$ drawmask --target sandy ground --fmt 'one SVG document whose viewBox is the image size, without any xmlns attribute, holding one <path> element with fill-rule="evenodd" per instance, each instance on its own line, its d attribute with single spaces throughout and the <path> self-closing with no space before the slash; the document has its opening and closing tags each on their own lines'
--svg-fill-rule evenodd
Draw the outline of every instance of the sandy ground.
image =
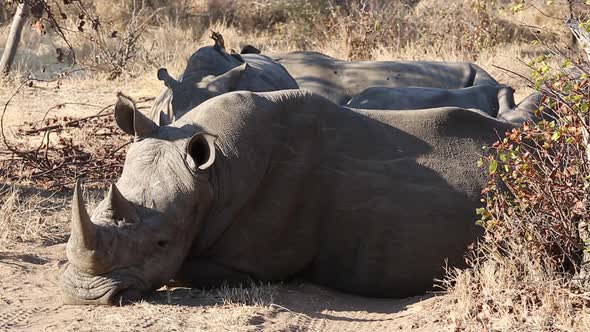
<svg viewBox="0 0 590 332">
<path fill-rule="evenodd" d="M 424 301 L 419 297 L 399 300 L 363 298 L 340 293 L 309 284 L 299 283 L 257 287 L 256 291 L 261 292 L 260 303 L 249 304 L 233 303 L 223 303 L 223 298 L 212 293 L 180 288 L 168 290 L 161 290 L 143 302 L 124 307 L 69 306 L 62 304 L 57 287 L 61 268 L 65 262 L 65 243 L 46 246 L 27 245 L 10 254 L 0 254 L 0 330 L 43 331 L 252 331 L 420 331 L 442 330 L 431 323 L 416 316 L 422 306 L 438 299 L 429 297 Z"/>
</svg>

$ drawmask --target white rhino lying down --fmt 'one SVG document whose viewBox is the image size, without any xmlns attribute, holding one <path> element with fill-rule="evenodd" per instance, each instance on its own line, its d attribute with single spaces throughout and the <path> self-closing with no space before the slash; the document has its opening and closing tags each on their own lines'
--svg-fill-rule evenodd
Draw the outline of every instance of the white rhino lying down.
<svg viewBox="0 0 590 332">
<path fill-rule="evenodd" d="M 347 292 L 376 297 L 405 297 L 432 290 L 434 278 L 441 277 L 446 260 L 450 266 L 462 265 L 465 248 L 480 234 L 475 214 L 487 176 L 486 171 L 476 165 L 483 145 L 490 145 L 513 125 L 459 107 L 400 112 L 358 110 L 339 106 L 319 96 L 297 90 L 264 93 L 233 92 L 208 100 L 172 124 L 160 127 L 139 112 L 132 101 L 121 95 L 115 109 L 117 122 L 121 129 L 137 138 L 129 148 L 121 177 L 89 218 L 78 186 L 74 194 L 71 236 L 67 245 L 68 265 L 62 276 L 63 301 L 70 304 L 115 304 L 138 300 L 144 294 L 169 283 L 193 287 L 214 287 L 224 283 L 243 283 L 249 280 L 276 281 L 297 277 Z"/>
<path fill-rule="evenodd" d="M 367 89 L 352 98 L 346 105 L 347 107 L 367 109 L 390 110 L 410 110 L 443 107 L 457 107 L 480 111 L 492 117 L 496 117 L 508 122 L 521 123 L 527 121 L 538 122 L 541 118 L 534 115 L 541 103 L 542 95 L 538 92 L 533 93 L 516 106 L 514 99 L 514 92 L 513 88 L 496 85 L 479 85 L 471 87 L 459 89 L 422 88 L 418 87 L 375 87 Z"/>
<path fill-rule="evenodd" d="M 299 89 L 295 81 L 282 66 L 267 56 L 256 54 L 241 55 L 227 53 L 223 47 L 217 44 L 213 46 L 202 47 L 191 56 L 183 73 L 179 80 L 174 79 L 164 67 L 158 71 L 158 78 L 164 82 L 167 88 L 157 98 L 150 112 L 150 118 L 160 124 L 166 124 L 179 118 L 196 106 L 208 99 L 227 92 L 241 90 L 262 92 L 289 89 Z"/>
<path fill-rule="evenodd" d="M 284 66 L 292 77 L 296 80 L 300 88 L 316 93 L 340 105 L 344 105 L 354 96 L 371 87 L 426 87 L 448 89 L 457 89 L 481 85 L 498 85 L 497 81 L 481 68 L 473 63 L 463 62 L 396 61 L 375 61 L 353 62 L 343 61 L 315 52 L 292 52 L 272 57 Z"/>
<path fill-rule="evenodd" d="M 497 117 L 499 110 L 505 113 L 513 107 L 513 99 L 514 90 L 509 87 L 505 87 L 498 85 L 479 85 L 466 88 L 456 89 L 425 88 L 419 87 L 376 87 L 368 88 L 352 98 L 345 106 L 355 108 L 385 110 L 389 109 L 394 110 L 405 110 L 420 109 L 442 107 L 456 107 L 468 109 L 477 109 L 492 117 Z"/>
</svg>

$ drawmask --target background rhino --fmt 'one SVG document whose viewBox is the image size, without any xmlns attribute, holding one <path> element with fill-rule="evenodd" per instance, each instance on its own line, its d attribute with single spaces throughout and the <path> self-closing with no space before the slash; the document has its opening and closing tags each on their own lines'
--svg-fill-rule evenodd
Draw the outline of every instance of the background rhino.
<svg viewBox="0 0 590 332">
<path fill-rule="evenodd" d="M 538 122 L 543 116 L 534 115 L 541 105 L 542 96 L 538 91 L 532 94 L 516 105 L 514 101 L 514 92 L 512 88 L 499 85 L 479 85 L 471 87 L 459 89 L 422 88 L 418 87 L 380 87 L 368 88 L 351 99 L 346 106 L 356 108 L 386 110 L 413 110 L 423 108 L 446 107 L 458 107 L 480 111 L 492 117 L 496 117 L 505 121 L 516 123 L 522 123 L 526 121 Z"/>
<path fill-rule="evenodd" d="M 202 47 L 191 56 L 181 77 L 177 80 L 170 76 L 165 68 L 158 70 L 158 78 L 164 82 L 167 88 L 157 98 L 150 111 L 150 118 L 161 124 L 177 119 L 196 106 L 213 97 L 231 91 L 242 90 L 259 92 L 298 88 L 297 83 L 282 66 L 267 56 L 257 54 L 243 55 L 227 53 L 224 48 L 217 44 L 213 46 Z"/>
<path fill-rule="evenodd" d="M 381 297 L 403 297 L 424 292 L 432 288 L 433 278 L 442 276 L 443 264 L 462 265 L 464 249 L 481 232 L 474 222 L 482 188 L 487 180 L 487 172 L 475 166 L 484 144 L 489 145 L 512 125 L 460 108 L 439 108 L 407 112 L 363 111 L 338 106 L 319 96 L 298 91 L 263 93 L 235 92 L 216 97 L 202 104 L 171 125 L 160 127 L 139 112 L 128 98 L 120 96 L 116 108 L 117 122 L 123 130 L 136 136 L 136 141 L 130 146 L 121 178 L 89 218 L 77 189 L 73 205 L 72 234 L 67 246 L 69 264 L 63 275 L 62 287 L 65 303 L 118 303 L 136 299 L 174 279 L 175 284 L 196 287 L 217 286 L 223 282 L 268 281 L 284 280 L 297 275 L 314 282 L 357 294 Z"/>
<path fill-rule="evenodd" d="M 405 110 L 453 106 L 468 109 L 478 109 L 492 117 L 496 117 L 501 108 L 505 112 L 513 107 L 513 99 L 514 89 L 497 85 L 489 85 L 485 84 L 466 88 L 456 89 L 425 88 L 417 87 L 378 87 L 368 88 L 352 98 L 345 106 L 356 108 L 385 110 L 389 109 L 394 110 Z"/>
<path fill-rule="evenodd" d="M 409 61 L 366 61 L 352 62 L 344 61 L 316 52 L 292 52 L 273 56 L 275 60 L 284 66 L 292 77 L 296 80 L 300 88 L 314 92 L 340 105 L 344 105 L 354 96 L 371 87 L 426 87 L 448 89 L 457 89 L 481 85 L 499 85 L 497 81 L 481 68 L 473 63 L 463 62 Z"/>
</svg>

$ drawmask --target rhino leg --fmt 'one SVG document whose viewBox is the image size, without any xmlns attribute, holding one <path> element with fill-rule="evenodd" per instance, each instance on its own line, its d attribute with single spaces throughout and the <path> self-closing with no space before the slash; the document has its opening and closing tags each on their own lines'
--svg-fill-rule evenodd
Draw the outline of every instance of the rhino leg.
<svg viewBox="0 0 590 332">
<path fill-rule="evenodd" d="M 501 109 L 498 115 L 498 118 L 505 121 L 515 123 L 523 123 L 528 121 L 536 123 L 543 119 L 551 120 L 555 118 L 555 114 L 544 112 L 538 115 L 537 111 L 541 105 L 543 95 L 539 92 L 535 92 L 530 95 L 513 108 L 505 110 Z"/>
<path fill-rule="evenodd" d="M 206 289 L 219 287 L 223 285 L 233 286 L 248 285 L 257 279 L 248 274 L 217 263 L 212 261 L 201 258 L 190 258 L 185 260 L 181 268 L 177 273 L 171 286 L 177 286 L 197 288 L 204 288 Z"/>
<path fill-rule="evenodd" d="M 539 92 L 535 92 L 523 99 L 517 106 L 518 109 L 524 112 L 528 112 L 532 113 L 536 111 L 542 104 L 543 95 Z"/>
<path fill-rule="evenodd" d="M 497 113 L 492 116 L 497 118 L 499 114 L 504 114 L 514 109 L 516 105 L 514 99 L 514 89 L 510 87 L 504 87 L 499 90 L 497 95 L 498 105 L 498 109 Z"/>
</svg>

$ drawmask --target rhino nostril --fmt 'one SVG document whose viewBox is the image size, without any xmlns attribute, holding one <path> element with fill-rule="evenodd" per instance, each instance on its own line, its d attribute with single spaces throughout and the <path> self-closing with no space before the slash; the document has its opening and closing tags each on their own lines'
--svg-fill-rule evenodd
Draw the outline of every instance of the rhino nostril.
<svg viewBox="0 0 590 332">
<path fill-rule="evenodd" d="M 114 293 L 109 302 L 113 305 L 118 305 L 120 306 L 129 304 L 140 301 L 142 296 L 141 297 L 141 293 L 138 289 L 130 288 L 128 289 L 124 289 Z"/>
</svg>

